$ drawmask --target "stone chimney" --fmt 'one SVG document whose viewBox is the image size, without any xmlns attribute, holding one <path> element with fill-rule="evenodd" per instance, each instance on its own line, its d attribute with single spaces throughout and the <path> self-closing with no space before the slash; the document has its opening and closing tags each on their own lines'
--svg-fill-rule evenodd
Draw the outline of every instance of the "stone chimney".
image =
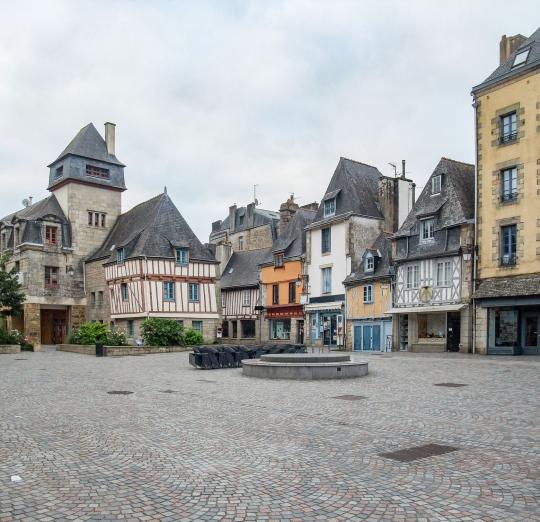
<svg viewBox="0 0 540 522">
<path fill-rule="evenodd" d="M 393 177 L 381 176 L 379 180 L 378 189 L 379 208 L 384 217 L 384 231 L 388 233 L 395 233 L 403 223 L 411 210 L 414 203 L 415 184 L 410 180 L 405 177 L 404 172 L 405 163 L 403 161 L 403 174 L 399 177 Z"/>
<path fill-rule="evenodd" d="M 278 227 L 279 233 L 283 230 L 287 224 L 291 219 L 298 209 L 300 207 L 294 201 L 294 196 L 292 193 L 288 200 L 280 205 L 280 221 Z"/>
<path fill-rule="evenodd" d="M 306 210 L 313 211 L 317 211 L 319 207 L 319 205 L 317 202 L 313 202 L 301 206 L 300 208 Z"/>
<path fill-rule="evenodd" d="M 255 204 L 254 202 L 247 204 L 246 213 L 246 228 L 250 229 L 254 227 L 254 216 Z"/>
<path fill-rule="evenodd" d="M 230 206 L 229 209 L 229 233 L 234 233 L 235 229 L 236 215 L 237 207 L 235 203 L 234 205 Z"/>
<path fill-rule="evenodd" d="M 107 122 L 104 124 L 105 128 L 105 140 L 108 154 L 115 155 L 115 123 Z"/>
<path fill-rule="evenodd" d="M 512 53 L 515 50 L 526 41 L 526 37 L 520 34 L 508 37 L 505 35 L 502 36 L 500 42 L 500 65 L 504 64 Z"/>
</svg>

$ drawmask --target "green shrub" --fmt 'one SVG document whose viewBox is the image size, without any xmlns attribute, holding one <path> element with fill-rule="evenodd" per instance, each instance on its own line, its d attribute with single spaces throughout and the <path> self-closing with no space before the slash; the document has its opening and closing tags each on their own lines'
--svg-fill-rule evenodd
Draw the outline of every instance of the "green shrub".
<svg viewBox="0 0 540 522">
<path fill-rule="evenodd" d="M 198 331 L 191 329 L 193 328 L 188 328 L 185 332 L 184 339 L 185 337 L 185 344 L 188 345 L 199 345 L 203 344 L 203 338 L 202 334 Z"/>
<path fill-rule="evenodd" d="M 24 337 L 16 330 L 8 331 L 0 328 L 0 345 L 11 345 L 22 344 L 24 341 Z"/>
<path fill-rule="evenodd" d="M 69 342 L 72 344 L 91 345 L 96 344 L 96 342 L 111 346 L 122 346 L 127 344 L 126 336 L 124 332 L 114 328 L 109 330 L 104 323 L 94 322 L 85 322 L 69 336 Z"/>
<path fill-rule="evenodd" d="M 109 346 L 123 346 L 127 345 L 126 333 L 123 331 L 115 328 L 111 328 L 108 332 L 105 344 Z"/>
<path fill-rule="evenodd" d="M 184 344 L 184 328 L 178 321 L 165 319 L 153 318 L 144 321 L 141 326 L 141 333 L 145 344 L 149 346 L 178 346 Z"/>
</svg>

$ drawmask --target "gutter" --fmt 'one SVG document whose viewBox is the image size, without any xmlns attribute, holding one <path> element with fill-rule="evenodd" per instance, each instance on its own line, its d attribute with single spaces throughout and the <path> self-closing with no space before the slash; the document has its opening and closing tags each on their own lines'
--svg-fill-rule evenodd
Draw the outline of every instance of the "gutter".
<svg viewBox="0 0 540 522">
<path fill-rule="evenodd" d="M 476 354 L 476 304 L 474 296 L 477 282 L 477 244 L 478 202 L 478 148 L 478 141 L 477 137 L 478 127 L 478 104 L 473 90 L 474 100 L 472 106 L 474 110 L 474 131 L 476 170 L 475 174 L 474 195 L 474 216 L 473 239 L 473 261 L 471 297 L 472 307 L 472 319 L 471 323 L 472 335 L 472 353 Z"/>
</svg>

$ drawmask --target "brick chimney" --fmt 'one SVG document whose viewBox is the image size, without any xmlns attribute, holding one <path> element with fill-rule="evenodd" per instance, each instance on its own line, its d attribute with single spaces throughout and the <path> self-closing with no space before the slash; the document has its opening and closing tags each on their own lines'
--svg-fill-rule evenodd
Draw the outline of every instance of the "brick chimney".
<svg viewBox="0 0 540 522">
<path fill-rule="evenodd" d="M 229 207 L 229 233 L 234 233 L 235 231 L 236 214 L 237 208 L 236 204 L 235 204 Z"/>
<path fill-rule="evenodd" d="M 500 42 L 500 65 L 504 64 L 512 53 L 515 50 L 526 41 L 526 37 L 520 34 L 508 37 L 505 35 L 502 36 Z"/>
<path fill-rule="evenodd" d="M 298 209 L 300 207 L 294 201 L 294 196 L 295 195 L 291 194 L 288 200 L 280 205 L 280 221 L 278 227 L 279 233 L 283 230 L 287 224 L 291 219 Z"/>
<path fill-rule="evenodd" d="M 384 217 L 384 231 L 390 233 L 396 232 L 405 220 L 414 203 L 415 193 L 415 184 L 409 179 L 405 177 L 405 163 L 403 160 L 402 165 L 402 175 L 398 177 L 381 176 L 379 179 L 378 190 L 378 201 L 380 210 Z"/>
<path fill-rule="evenodd" d="M 105 128 L 105 140 L 108 154 L 115 155 L 115 123 L 107 122 L 104 124 Z"/>
</svg>

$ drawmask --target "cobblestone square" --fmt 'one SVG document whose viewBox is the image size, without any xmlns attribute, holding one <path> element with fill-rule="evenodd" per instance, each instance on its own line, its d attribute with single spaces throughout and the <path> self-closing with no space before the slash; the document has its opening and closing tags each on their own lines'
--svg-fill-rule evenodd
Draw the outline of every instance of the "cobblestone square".
<svg viewBox="0 0 540 522">
<path fill-rule="evenodd" d="M 369 376 L 355 380 L 304 382 L 258 380 L 242 376 L 240 369 L 198 371 L 189 367 L 186 352 L 138 357 L 102 358 L 53 351 L 0 356 L 0 521 L 23 520 L 256 520 L 515 521 L 540 520 L 540 358 L 478 357 L 455 354 L 435 355 L 398 354 L 352 356 L 359 360 L 369 360 Z M 380 456 L 385 453 L 431 444 L 454 447 L 458 450 L 405 462 Z M 362 396 L 360 400 L 341 400 L 338 396 Z M 455 383 L 467 386 L 434 386 L 443 383 Z M 131 391 L 131 394 L 108 394 L 112 391 Z"/>
</svg>

